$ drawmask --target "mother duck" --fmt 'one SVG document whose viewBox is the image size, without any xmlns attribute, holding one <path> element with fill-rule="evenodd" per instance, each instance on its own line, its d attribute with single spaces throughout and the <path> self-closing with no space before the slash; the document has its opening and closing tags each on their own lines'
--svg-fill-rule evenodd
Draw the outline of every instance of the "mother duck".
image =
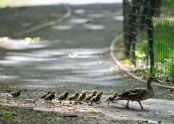
<svg viewBox="0 0 174 124">
<path fill-rule="evenodd" d="M 117 97 L 116 100 L 127 100 L 127 104 L 126 107 L 129 108 L 129 103 L 130 99 L 132 101 L 137 101 L 139 104 L 142 110 L 143 108 L 142 104 L 141 106 L 141 101 L 151 98 L 154 96 L 154 92 L 153 88 L 151 84 L 154 80 L 155 82 L 155 78 L 151 77 L 150 77 L 147 82 L 147 88 L 139 88 L 131 90 L 124 92 Z"/>
</svg>

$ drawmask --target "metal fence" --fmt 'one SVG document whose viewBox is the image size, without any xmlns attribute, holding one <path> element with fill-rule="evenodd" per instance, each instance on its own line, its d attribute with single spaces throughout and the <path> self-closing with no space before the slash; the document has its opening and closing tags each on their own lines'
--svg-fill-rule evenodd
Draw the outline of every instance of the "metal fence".
<svg viewBox="0 0 174 124">
<path fill-rule="evenodd" d="M 174 0 L 123 0 L 123 5 L 124 27 L 124 37 L 125 53 L 129 60 L 130 59 L 135 66 L 140 69 L 145 71 L 148 75 L 152 75 L 166 81 L 174 81 Z"/>
</svg>

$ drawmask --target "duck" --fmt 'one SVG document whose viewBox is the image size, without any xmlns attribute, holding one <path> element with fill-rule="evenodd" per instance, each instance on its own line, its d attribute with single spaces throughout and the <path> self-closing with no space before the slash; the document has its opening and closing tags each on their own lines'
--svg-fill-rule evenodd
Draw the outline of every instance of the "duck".
<svg viewBox="0 0 174 124">
<path fill-rule="evenodd" d="M 116 99 L 117 100 L 127 100 L 127 103 L 126 108 L 129 108 L 129 101 L 137 101 L 139 104 L 142 110 L 143 109 L 144 109 L 141 103 L 141 101 L 146 100 L 153 97 L 154 95 L 154 90 L 151 84 L 154 80 L 155 81 L 157 80 L 153 77 L 150 77 L 147 81 L 147 87 L 145 88 L 140 88 L 134 89 L 124 92 L 119 95 L 118 96 Z"/>
<path fill-rule="evenodd" d="M 91 105 L 93 105 L 93 103 L 100 104 L 101 102 L 101 100 L 103 93 L 104 92 L 100 92 L 96 95 L 98 96 L 93 97 L 90 101 Z"/>
<path fill-rule="evenodd" d="M 76 93 L 69 97 L 68 99 L 70 102 L 71 105 L 73 103 L 71 102 L 72 100 L 76 101 L 80 95 L 80 93 L 76 92 Z"/>
<path fill-rule="evenodd" d="M 87 95 L 86 91 L 82 91 L 82 92 L 76 102 L 80 103 L 86 100 L 86 95 Z"/>
<path fill-rule="evenodd" d="M 45 99 L 46 96 L 52 92 L 53 91 L 48 91 L 48 92 L 39 98 L 44 99 Z"/>
<path fill-rule="evenodd" d="M 22 90 L 17 90 L 19 91 L 16 91 L 11 94 L 13 98 L 16 98 L 20 96 L 22 92 Z"/>
<path fill-rule="evenodd" d="M 69 94 L 68 90 L 67 92 L 66 90 L 64 93 L 59 95 L 58 98 L 59 102 L 60 100 L 60 105 L 62 100 L 66 100 L 68 98 Z"/>
<path fill-rule="evenodd" d="M 97 91 L 93 91 L 92 94 L 91 94 L 87 96 L 86 95 L 86 100 L 84 101 L 88 103 L 90 100 L 92 98 L 97 95 Z"/>
<path fill-rule="evenodd" d="M 52 101 L 55 97 L 56 99 L 56 92 L 52 91 L 54 92 L 52 92 L 45 97 L 45 100 L 49 101 L 47 100 Z"/>
<path fill-rule="evenodd" d="M 108 106 L 110 101 L 113 102 L 114 100 L 118 95 L 119 94 L 115 93 L 113 95 L 109 97 L 106 101 L 108 102 Z"/>
</svg>

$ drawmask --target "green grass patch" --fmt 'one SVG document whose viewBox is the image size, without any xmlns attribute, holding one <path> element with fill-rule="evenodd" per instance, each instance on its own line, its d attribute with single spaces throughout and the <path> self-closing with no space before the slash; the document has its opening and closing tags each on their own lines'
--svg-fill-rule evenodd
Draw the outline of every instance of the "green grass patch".
<svg viewBox="0 0 174 124">
<path fill-rule="evenodd" d="M 162 0 L 162 6 L 166 8 L 166 9 L 173 10 L 174 10 L 174 1 L 172 0 Z"/>
<path fill-rule="evenodd" d="M 9 119 L 13 119 L 14 118 L 12 114 L 11 113 L 7 113 L 7 114 L 0 115 L 0 117 Z"/>
<path fill-rule="evenodd" d="M 114 39 L 122 34 L 123 33 L 120 32 L 116 33 L 113 37 L 112 35 L 112 39 Z"/>
<path fill-rule="evenodd" d="M 104 61 L 100 61 L 99 60 L 98 64 L 102 65 L 106 63 Z"/>
<path fill-rule="evenodd" d="M 174 70 L 173 72 L 174 66 L 174 36 L 173 38 L 174 33 L 173 28 L 174 30 L 174 24 L 173 17 L 168 15 L 164 15 L 164 13 L 158 18 L 153 18 L 154 30 L 154 58 L 155 62 L 154 73 L 158 76 L 163 76 L 167 77 L 170 76 L 170 77 L 174 75 Z M 148 40 L 147 35 L 147 30 L 144 30 L 139 34 L 138 41 L 135 53 L 137 58 L 137 60 L 142 60 L 142 61 L 150 63 L 149 52 Z M 148 74 L 149 72 L 149 71 L 145 73 Z M 174 2 L 173 3 L 174 5 Z"/>
</svg>

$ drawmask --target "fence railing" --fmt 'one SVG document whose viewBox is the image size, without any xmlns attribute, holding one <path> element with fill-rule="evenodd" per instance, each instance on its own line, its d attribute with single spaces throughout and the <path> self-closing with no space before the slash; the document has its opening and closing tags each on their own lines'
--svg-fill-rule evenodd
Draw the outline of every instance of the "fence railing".
<svg viewBox="0 0 174 124">
<path fill-rule="evenodd" d="M 126 55 L 132 62 L 136 67 L 146 71 L 148 75 L 152 75 L 158 77 L 163 80 L 170 81 L 174 81 L 174 0 L 123 0 L 123 5 L 124 27 L 124 37 L 125 53 Z"/>
</svg>

